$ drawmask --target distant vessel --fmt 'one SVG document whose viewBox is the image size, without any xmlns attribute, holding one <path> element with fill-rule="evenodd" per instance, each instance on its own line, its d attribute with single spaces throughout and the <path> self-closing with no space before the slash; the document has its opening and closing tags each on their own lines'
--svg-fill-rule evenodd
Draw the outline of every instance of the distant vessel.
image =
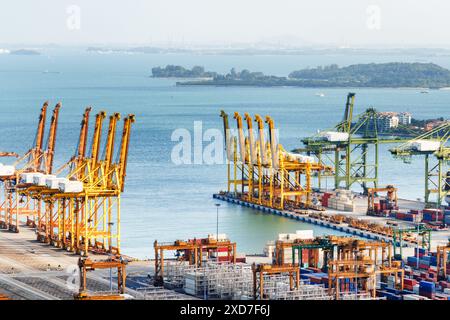
<svg viewBox="0 0 450 320">
<path fill-rule="evenodd" d="M 428 90 L 424 90 L 419 93 L 423 94 L 427 94 L 430 92 Z"/>
<path fill-rule="evenodd" d="M 315 95 L 320 97 L 324 97 L 326 95 L 323 93 L 316 93 Z"/>
<path fill-rule="evenodd" d="M 58 74 L 61 72 L 55 71 L 44 70 L 42 73 L 47 74 Z"/>
</svg>

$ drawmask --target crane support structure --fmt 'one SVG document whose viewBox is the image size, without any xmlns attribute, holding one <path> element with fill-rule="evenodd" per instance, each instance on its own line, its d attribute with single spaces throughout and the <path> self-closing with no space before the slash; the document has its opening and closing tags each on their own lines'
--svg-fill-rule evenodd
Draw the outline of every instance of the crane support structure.
<svg viewBox="0 0 450 320">
<path fill-rule="evenodd" d="M 276 242 L 274 261 L 272 265 L 263 264 L 259 265 L 253 265 L 253 286 L 255 299 L 266 299 L 264 288 L 264 275 L 277 274 L 289 274 L 291 291 L 299 289 L 300 284 L 301 268 L 307 266 L 328 274 L 328 293 L 335 296 L 335 299 L 340 299 L 340 294 L 352 291 L 350 285 L 358 291 L 367 293 L 374 297 L 376 296 L 376 287 L 378 279 L 383 280 L 386 276 L 393 275 L 395 288 L 403 290 L 404 272 L 399 261 L 393 261 L 393 255 L 392 244 L 381 241 L 366 241 L 351 237 L 328 236 L 309 239 L 298 239 L 287 241 L 280 240 Z M 285 252 L 292 249 L 292 259 L 286 262 Z M 347 283 L 341 283 L 344 278 Z"/>
<path fill-rule="evenodd" d="M 266 299 L 266 293 L 264 285 L 265 281 L 265 276 L 285 274 L 289 274 L 289 282 L 291 291 L 298 289 L 300 286 L 300 270 L 298 266 L 290 265 L 279 266 L 267 264 L 260 264 L 256 265 L 255 262 L 252 266 L 253 278 L 253 298 L 256 300 L 261 300 Z"/>
<path fill-rule="evenodd" d="M 181 240 L 177 240 L 172 243 L 159 243 L 155 240 L 154 244 L 155 262 L 154 285 L 157 286 L 164 286 L 164 275 L 165 251 L 174 251 L 178 261 L 187 261 L 191 265 L 198 267 L 201 267 L 203 258 L 210 259 L 215 254 L 217 259 L 221 262 L 219 259 L 219 251 L 226 250 L 227 254 L 225 258 L 225 262 L 236 263 L 236 244 L 227 239 L 217 241 L 216 239 L 210 238 L 206 238 L 202 239 L 193 239 L 185 241 Z"/>
<path fill-rule="evenodd" d="M 439 279 L 447 279 L 448 271 L 448 266 L 450 266 L 450 239 L 449 242 L 446 246 L 438 246 L 437 249 L 437 275 Z"/>
<path fill-rule="evenodd" d="M 378 184 L 379 170 L 379 145 L 397 143 L 405 140 L 401 138 L 388 139 L 380 137 L 378 133 L 378 114 L 374 108 L 369 108 L 364 112 L 354 117 L 354 110 L 355 94 L 350 92 L 347 96 L 343 120 L 336 125 L 331 129 L 320 132 L 314 136 L 302 139 L 304 147 L 294 150 L 297 152 L 303 152 L 316 158 L 319 164 L 332 167 L 334 171 L 329 171 L 324 174 L 320 172 L 317 176 L 317 185 L 320 190 L 323 186 L 323 180 L 333 178 L 335 189 L 342 188 L 349 189 L 355 184 L 360 185 L 365 193 L 370 185 L 376 188 Z"/>
<path fill-rule="evenodd" d="M 446 198 L 450 201 L 450 147 L 449 143 L 450 135 L 450 120 L 441 125 L 402 144 L 389 150 L 394 157 L 402 159 L 405 163 L 409 163 L 414 156 L 424 156 L 424 198 L 425 206 L 429 208 L 440 208 Z"/>
<path fill-rule="evenodd" d="M 119 148 L 114 147 L 115 137 L 120 114 L 116 113 L 111 115 L 105 145 L 104 157 L 100 159 L 100 153 L 103 121 L 106 117 L 106 113 L 102 110 L 96 115 L 90 155 L 88 155 L 87 140 L 91 107 L 87 107 L 83 114 L 80 129 L 79 139 L 75 154 L 52 175 L 44 175 L 40 173 L 26 172 L 34 177 L 30 181 L 21 181 L 16 187 L 19 196 L 36 202 L 37 217 L 35 226 L 38 240 L 87 257 L 88 252 L 101 253 L 107 253 L 120 255 L 121 227 L 120 196 L 124 190 L 132 123 L 135 123 L 135 115 L 129 114 L 123 120 L 123 129 Z M 117 159 L 112 158 L 116 151 Z"/>
<path fill-rule="evenodd" d="M 312 189 L 311 180 L 312 174 L 330 169 L 317 163 L 310 157 L 288 152 L 278 143 L 277 134 L 273 119 L 269 116 L 265 116 L 265 122 L 260 115 L 255 115 L 254 120 L 257 125 L 257 139 L 253 130 L 252 119 L 248 113 L 243 114 L 247 124 L 247 133 L 244 132 L 242 116 L 237 112 L 233 113 L 237 126 L 237 132 L 233 132 L 230 128 L 227 115 L 224 110 L 220 112 L 223 119 L 225 135 L 225 147 L 227 154 L 227 192 L 245 201 L 283 210 L 287 208 L 309 208 L 311 204 L 311 197 Z M 265 124 L 267 125 L 268 135 L 265 134 Z"/>
<path fill-rule="evenodd" d="M 80 272 L 80 285 L 79 292 L 73 297 L 77 300 L 122 300 L 124 299 L 122 295 L 125 293 L 126 285 L 126 262 L 119 257 L 111 258 L 110 260 L 98 261 L 94 261 L 88 258 L 81 258 L 80 256 L 78 264 Z M 89 295 L 87 288 L 87 272 L 94 271 L 97 269 L 110 269 L 115 267 L 117 270 L 117 294 L 103 294 Z"/>
<path fill-rule="evenodd" d="M 35 139 L 32 146 L 27 153 L 17 159 L 11 166 L 11 173 L 0 176 L 0 180 L 4 191 L 0 196 L 0 227 L 18 233 L 22 215 L 26 217 L 26 224 L 33 227 L 35 226 L 39 215 L 40 205 L 40 199 L 32 198 L 27 195 L 20 194 L 18 186 L 21 184 L 22 174 L 36 173 L 37 174 L 51 174 L 53 163 L 56 141 L 56 137 L 59 113 L 61 104 L 57 103 L 53 111 L 52 117 L 46 144 L 46 148 L 44 151 L 44 134 L 48 103 L 49 102 L 45 102 L 42 107 L 39 116 L 37 129 Z"/>
</svg>

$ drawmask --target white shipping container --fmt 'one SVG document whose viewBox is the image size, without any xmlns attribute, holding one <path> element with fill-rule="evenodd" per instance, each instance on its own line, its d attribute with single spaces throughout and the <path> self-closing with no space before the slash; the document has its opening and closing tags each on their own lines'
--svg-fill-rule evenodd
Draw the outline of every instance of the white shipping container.
<svg viewBox="0 0 450 320">
<path fill-rule="evenodd" d="M 63 182 L 59 182 L 59 190 L 65 193 L 78 193 L 83 191 L 83 183 L 79 181 L 61 181 Z"/>
<path fill-rule="evenodd" d="M 0 176 L 10 176 L 14 175 L 15 171 L 15 167 L 11 165 L 6 165 L 0 164 Z"/>
<path fill-rule="evenodd" d="M 295 153 L 289 153 L 289 152 L 286 154 L 289 161 L 297 161 L 301 163 L 313 163 L 314 161 L 314 157 Z"/>
<path fill-rule="evenodd" d="M 31 184 L 33 184 L 34 176 L 37 175 L 42 175 L 42 173 L 32 172 L 26 172 L 28 173 L 24 173 L 20 174 L 20 178 L 19 179 L 20 183 Z"/>
<path fill-rule="evenodd" d="M 208 239 L 219 239 L 216 241 L 226 240 L 228 239 L 226 234 L 223 234 L 219 233 L 218 236 L 218 238 L 216 234 L 208 234 Z"/>
<path fill-rule="evenodd" d="M 423 300 L 423 297 L 420 296 L 415 294 L 405 294 L 407 295 L 403 295 L 403 300 Z"/>
<path fill-rule="evenodd" d="M 325 138 L 325 140 L 332 142 L 336 142 L 347 141 L 349 137 L 349 133 L 339 132 L 325 131 L 327 132 L 321 132 L 320 135 Z"/>
<path fill-rule="evenodd" d="M 418 151 L 424 151 L 422 152 L 429 151 L 436 151 L 438 150 L 440 146 L 440 142 L 439 141 L 421 140 L 417 140 L 412 142 L 411 143 L 411 148 Z"/>
<path fill-rule="evenodd" d="M 56 178 L 56 176 L 54 175 L 37 175 L 37 174 L 33 176 L 33 184 L 40 186 L 46 186 L 46 179 L 49 178 Z"/>
<path fill-rule="evenodd" d="M 413 291 L 415 294 L 419 294 L 419 286 L 420 288 L 419 284 L 417 284 L 413 286 Z"/>
<path fill-rule="evenodd" d="M 45 183 L 47 187 L 47 188 L 54 189 L 59 189 L 59 184 L 60 182 L 69 181 L 67 178 L 63 178 L 52 177 L 48 178 L 47 178 Z"/>
<path fill-rule="evenodd" d="M 296 230 L 296 234 L 298 237 L 298 239 L 313 239 L 314 237 L 314 235 L 313 230 Z"/>
</svg>

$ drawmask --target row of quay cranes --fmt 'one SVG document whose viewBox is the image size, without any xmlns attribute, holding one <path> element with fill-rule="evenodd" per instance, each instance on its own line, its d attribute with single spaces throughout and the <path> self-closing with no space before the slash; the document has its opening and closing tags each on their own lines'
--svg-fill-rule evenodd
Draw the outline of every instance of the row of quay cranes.
<svg viewBox="0 0 450 320">
<path fill-rule="evenodd" d="M 444 201 L 450 204 L 450 147 L 449 143 L 450 133 L 450 121 L 446 121 L 445 123 L 398 146 L 389 150 L 396 157 L 401 159 L 406 163 L 410 163 L 413 156 L 424 156 L 425 176 L 424 197 L 425 206 L 429 208 L 440 208 Z"/>
<path fill-rule="evenodd" d="M 379 145 L 383 143 L 385 144 L 398 143 L 404 140 L 400 138 L 389 139 L 380 137 L 378 133 L 378 112 L 373 108 L 369 108 L 364 112 L 354 117 L 354 109 L 355 93 L 348 93 L 343 120 L 329 130 L 321 132 L 311 137 L 301 139 L 304 147 L 294 150 L 297 152 L 304 152 L 316 158 L 319 164 L 333 168 L 333 171 L 328 171 L 323 174 L 319 171 L 317 176 L 318 184 L 318 188 L 322 189 L 322 180 L 330 178 L 334 178 L 334 189 L 342 188 L 349 189 L 355 184 L 359 184 L 366 195 L 369 184 L 377 189 L 379 172 Z"/>
<path fill-rule="evenodd" d="M 15 232 L 19 232 L 19 223 L 23 215 L 27 218 L 26 224 L 35 228 L 35 218 L 38 214 L 39 208 L 38 200 L 32 198 L 27 195 L 23 195 L 19 194 L 18 187 L 20 183 L 20 176 L 24 173 L 40 173 L 51 174 L 53 169 L 53 162 L 55 153 L 56 137 L 59 113 L 61 107 L 61 103 L 57 103 L 54 107 L 47 139 L 45 147 L 44 144 L 44 135 L 48 105 L 45 101 L 40 111 L 37 129 L 34 142 L 31 148 L 21 157 L 14 153 L 6 153 L 6 156 L 16 156 L 18 159 L 11 165 L 4 165 L 0 166 L 0 179 L 3 191 L 0 197 L 0 227 Z"/>
<path fill-rule="evenodd" d="M 403 290 L 404 271 L 401 267 L 401 261 L 393 261 L 392 246 L 389 242 L 375 241 L 365 241 L 350 237 L 327 236 L 310 239 L 298 239 L 288 242 L 280 240 L 276 242 L 273 265 L 262 264 L 253 266 L 254 280 L 254 299 L 264 299 L 264 274 L 288 274 L 290 279 L 290 290 L 298 290 L 300 283 L 301 267 L 305 266 L 303 254 L 307 256 L 308 267 L 317 268 L 324 272 L 328 273 L 328 288 L 329 294 L 335 294 L 338 300 L 341 292 L 341 282 L 345 279 L 350 279 L 356 288 L 360 289 L 374 297 L 376 296 L 376 283 L 379 276 L 383 277 L 394 275 L 394 285 Z M 292 254 L 290 262 L 286 264 L 285 255 L 285 250 L 291 250 Z"/>
<path fill-rule="evenodd" d="M 177 240 L 173 242 L 163 243 L 159 243 L 155 239 L 154 246 L 155 257 L 154 280 L 154 286 L 164 286 L 164 274 L 165 252 L 170 251 L 175 252 L 176 261 L 186 261 L 190 266 L 201 267 L 204 260 L 209 260 L 212 256 L 215 253 L 220 263 L 219 251 L 227 250 L 226 262 L 236 263 L 236 243 L 232 242 L 228 239 L 223 239 L 211 237 L 201 239 L 191 239 L 186 241 L 182 240 Z"/>
<path fill-rule="evenodd" d="M 109 124 L 104 147 L 104 157 L 100 160 L 100 151 L 103 122 L 107 115 L 103 110 L 96 115 L 90 155 L 86 153 L 89 122 L 91 107 L 87 107 L 83 115 L 78 144 L 75 155 L 52 175 L 26 173 L 21 175 L 21 182 L 17 187 L 21 196 L 25 196 L 37 200 L 39 204 L 36 222 L 37 236 L 38 240 L 78 254 L 86 255 L 90 252 L 120 254 L 120 195 L 124 190 L 131 126 L 135 120 L 135 116 L 130 114 L 124 118 L 122 135 L 120 145 L 116 150 L 115 145 L 117 126 L 120 117 L 120 113 L 113 113 L 109 118 Z M 118 152 L 117 159 L 113 160 L 114 151 Z"/>
<path fill-rule="evenodd" d="M 228 163 L 227 172 L 227 192 L 230 193 L 233 185 L 233 193 L 245 201 L 278 209 L 297 208 L 308 208 L 312 206 L 312 188 L 311 179 L 313 175 L 328 168 L 313 161 L 312 157 L 302 155 L 285 151 L 282 145 L 278 143 L 277 131 L 273 120 L 270 116 L 266 116 L 264 121 L 261 116 L 256 114 L 253 119 L 248 113 L 243 114 L 247 125 L 246 133 L 244 132 L 242 116 L 237 112 L 233 113 L 237 124 L 237 130 L 231 130 L 229 124 L 229 115 L 222 110 L 220 115 L 223 119 L 226 151 Z M 267 124 L 268 136 L 266 140 L 264 122 Z M 257 125 L 256 136 L 253 127 L 253 120 Z"/>
</svg>

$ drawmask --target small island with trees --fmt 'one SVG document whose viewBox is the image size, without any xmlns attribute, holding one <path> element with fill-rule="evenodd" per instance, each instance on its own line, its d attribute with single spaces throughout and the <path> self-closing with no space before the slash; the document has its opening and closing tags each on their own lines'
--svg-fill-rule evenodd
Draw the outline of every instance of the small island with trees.
<svg viewBox="0 0 450 320">
<path fill-rule="evenodd" d="M 167 65 L 165 68 L 157 67 L 152 68 L 152 77 L 159 78 L 209 78 L 213 79 L 217 76 L 217 72 L 209 72 L 205 71 L 204 67 L 199 66 L 195 66 L 190 70 L 185 68 L 181 66 Z"/>
<path fill-rule="evenodd" d="M 157 67 L 152 69 L 152 77 L 199 78 L 195 80 L 180 81 L 175 84 L 180 85 L 239 86 L 254 86 L 265 87 L 284 86 L 328 88 L 337 87 L 349 87 L 402 88 L 427 88 L 436 89 L 450 87 L 450 70 L 432 63 L 395 63 L 382 63 L 358 64 L 342 67 L 335 64 L 327 66 L 312 68 L 308 68 L 291 72 L 287 77 L 267 75 L 261 72 L 252 72 L 248 70 L 237 71 L 233 68 L 229 73 L 223 75 L 215 72 L 206 72 L 203 67 L 195 66 L 191 70 L 178 66 L 169 65 L 164 68 Z"/>
</svg>

